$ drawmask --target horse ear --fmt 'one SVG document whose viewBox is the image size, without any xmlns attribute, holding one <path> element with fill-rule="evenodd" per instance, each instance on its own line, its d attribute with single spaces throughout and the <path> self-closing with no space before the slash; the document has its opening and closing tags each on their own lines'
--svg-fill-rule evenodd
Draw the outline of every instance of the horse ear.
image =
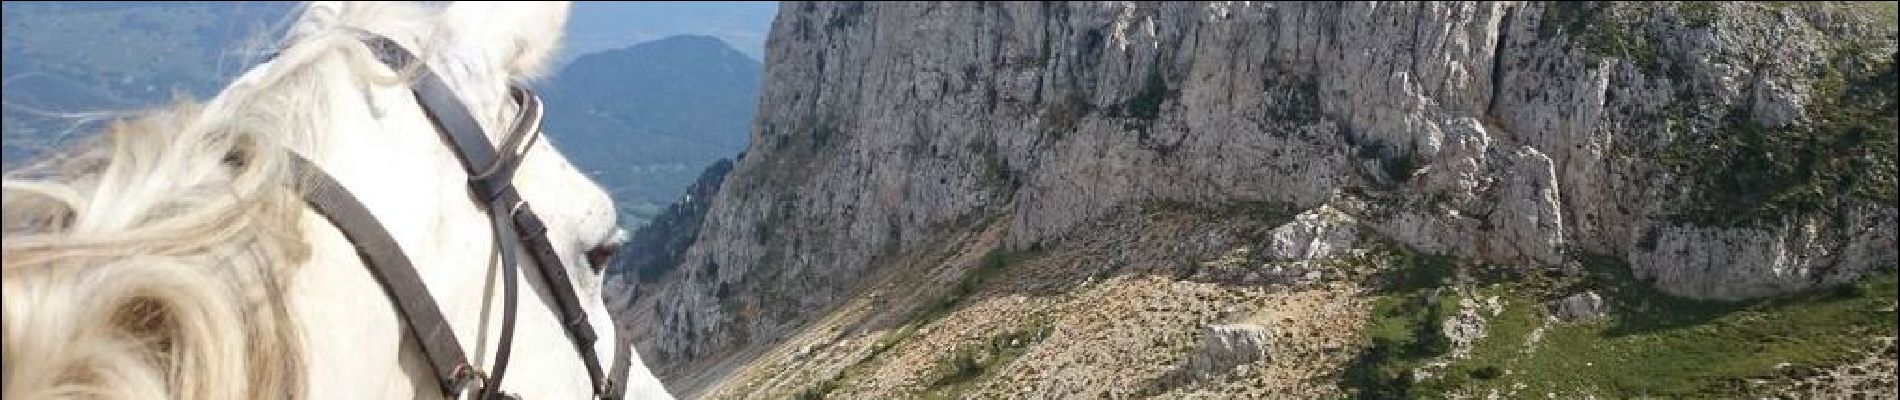
<svg viewBox="0 0 1900 400">
<path fill-rule="evenodd" d="M 443 20 L 447 28 L 454 32 L 458 45 L 480 47 L 513 77 L 531 78 L 542 76 L 550 66 L 559 50 L 571 4 L 564 1 L 530 1 L 512 2 L 490 1 L 467 1 L 453 3 L 444 11 Z"/>
</svg>

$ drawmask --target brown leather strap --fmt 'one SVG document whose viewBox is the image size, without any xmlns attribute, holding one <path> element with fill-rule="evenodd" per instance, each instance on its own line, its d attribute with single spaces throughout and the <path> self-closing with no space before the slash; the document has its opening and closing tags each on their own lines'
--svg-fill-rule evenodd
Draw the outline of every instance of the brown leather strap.
<svg viewBox="0 0 1900 400">
<path fill-rule="evenodd" d="M 395 305 L 410 334 L 434 372 L 441 391 L 447 397 L 458 397 L 474 374 L 454 332 L 412 264 L 398 244 L 360 201 L 343 186 L 301 155 L 291 153 L 296 176 L 303 177 L 305 201 L 334 225 L 354 246 L 358 255 Z"/>
<path fill-rule="evenodd" d="M 500 157 L 477 121 L 438 75 L 425 66 L 417 69 L 419 74 L 411 89 L 423 109 L 437 129 L 454 148 L 470 178 L 470 190 L 479 203 L 520 204 L 513 215 L 516 231 L 534 260 L 550 296 L 555 302 L 557 315 L 586 367 L 597 396 L 611 399 L 610 388 L 618 386 L 602 369 L 593 347 L 597 338 L 564 265 L 546 236 L 545 225 L 519 195 L 511 181 L 514 168 L 520 164 L 516 148 L 504 147 Z M 403 70 L 419 58 L 389 38 L 366 32 L 366 42 L 384 63 L 396 70 Z M 514 95 L 537 114 L 539 105 L 532 93 L 517 87 Z M 515 131 L 514 135 L 538 132 L 538 127 L 530 126 L 531 132 Z M 504 144 L 519 143 L 513 135 Z"/>
<path fill-rule="evenodd" d="M 505 399 L 513 397 L 500 391 L 500 383 L 505 377 L 512 350 L 512 341 L 515 329 L 518 298 L 518 270 L 515 254 L 519 251 L 515 241 L 505 235 L 508 219 L 503 216 L 512 214 L 513 209 L 507 204 L 495 202 L 489 206 L 495 240 L 500 248 L 499 252 L 502 266 L 504 301 L 502 323 L 496 355 L 480 398 L 492 400 Z"/>
<path fill-rule="evenodd" d="M 601 397 L 605 399 L 622 399 L 626 397 L 626 384 L 630 377 L 630 366 L 633 356 L 632 352 L 636 351 L 631 344 L 630 337 L 626 335 L 616 335 L 616 355 L 612 364 L 610 377 L 619 380 L 608 382 L 612 384 Z"/>
</svg>

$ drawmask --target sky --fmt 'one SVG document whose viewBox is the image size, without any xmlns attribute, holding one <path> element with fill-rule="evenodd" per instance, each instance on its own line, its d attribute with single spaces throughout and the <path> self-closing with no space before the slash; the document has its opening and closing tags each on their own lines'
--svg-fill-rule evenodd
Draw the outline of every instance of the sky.
<svg viewBox="0 0 1900 400">
<path fill-rule="evenodd" d="M 633 44 L 679 34 L 699 34 L 717 37 L 756 60 L 763 60 L 764 40 L 778 11 L 777 2 L 700 2 L 659 1 L 655 2 L 576 2 L 570 16 L 566 43 L 568 51 L 563 55 L 563 62 L 583 54 L 609 49 L 626 47 Z"/>
</svg>

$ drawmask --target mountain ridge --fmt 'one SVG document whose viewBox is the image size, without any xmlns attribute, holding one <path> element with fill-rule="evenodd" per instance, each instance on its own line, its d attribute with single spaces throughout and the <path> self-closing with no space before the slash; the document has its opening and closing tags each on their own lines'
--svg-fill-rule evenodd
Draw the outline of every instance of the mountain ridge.
<svg viewBox="0 0 1900 400">
<path fill-rule="evenodd" d="M 745 145 L 759 82 L 759 64 L 715 37 L 681 34 L 623 48 L 580 56 L 542 86 L 542 94 L 549 111 L 543 127 L 571 160 L 586 167 L 585 173 L 605 183 L 617 201 L 622 225 L 632 228 L 663 212 L 663 206 L 679 198 L 690 187 L 702 168 L 738 153 Z"/>
<path fill-rule="evenodd" d="M 1160 246 L 1200 249 L 1128 267 L 1113 254 L 1032 263 L 1086 263 L 1107 271 L 1158 270 L 1175 282 L 1210 273 L 1221 290 L 1316 281 L 1341 308 L 1365 311 L 1371 326 L 1339 330 L 1437 355 L 1439 334 L 1376 336 L 1393 331 L 1481 331 L 1543 296 L 1573 296 L 1596 287 L 1631 288 L 1601 296 L 1669 305 L 1759 301 L 1878 281 L 1893 271 L 1894 216 L 1891 106 L 1894 36 L 1877 6 L 1680 3 L 1120 3 L 1000 4 L 793 2 L 783 6 L 768 44 L 765 86 L 747 157 L 726 178 L 675 273 L 627 304 L 642 353 L 676 392 L 740 397 L 843 393 L 879 398 L 985 388 L 1071 397 L 1201 390 L 1155 370 L 1148 383 L 1115 381 L 1116 370 L 1035 368 L 1035 375 L 998 384 L 984 371 L 1039 362 L 1038 352 L 1075 352 L 1074 343 L 1042 341 L 1028 349 L 995 348 L 962 358 L 906 346 L 917 333 L 965 329 L 930 317 L 973 318 L 965 296 L 1013 282 L 981 278 L 980 257 L 929 256 L 1064 249 L 1098 240 L 1095 224 L 1158 225 L 1130 215 L 1130 208 L 1218 215 L 1232 209 L 1298 217 Z M 1432 365 L 1480 368 L 1367 350 L 1335 366 L 1361 379 L 1329 386 L 1366 394 L 1396 385 L 1391 371 L 1437 373 Z M 1421 286 L 1395 287 L 1385 275 L 1444 270 Z M 1563 284 L 1526 289 L 1529 299 L 1505 294 L 1545 273 Z M 1457 302 L 1457 298 L 1496 297 L 1496 313 Z M 1653 315 L 1618 308 L 1610 319 L 1637 322 Z M 986 330 L 958 343 L 1012 337 L 1010 331 Z M 1176 341 L 1156 339 L 1157 354 L 1181 354 Z M 994 242 L 969 242 L 972 232 L 999 229 Z M 1269 310 L 1249 294 L 1233 307 Z M 860 302 L 891 313 L 848 314 Z M 879 290 L 884 284 L 919 285 L 914 292 Z M 1444 340 L 1484 348 L 1483 337 Z M 990 358 L 1023 350 L 1025 362 Z M 1478 279 L 1500 273 L 1521 277 L 1497 282 Z"/>
</svg>

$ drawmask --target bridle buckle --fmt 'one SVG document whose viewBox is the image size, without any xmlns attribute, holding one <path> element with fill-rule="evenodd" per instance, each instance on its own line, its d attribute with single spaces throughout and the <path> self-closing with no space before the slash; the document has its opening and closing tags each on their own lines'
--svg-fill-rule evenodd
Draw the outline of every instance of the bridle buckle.
<svg viewBox="0 0 1900 400">
<path fill-rule="evenodd" d="M 453 389 L 449 397 L 454 398 L 459 397 L 472 385 L 477 388 L 486 388 L 488 381 L 486 375 L 469 364 L 459 364 L 450 375 L 452 380 L 447 386 Z"/>
</svg>

